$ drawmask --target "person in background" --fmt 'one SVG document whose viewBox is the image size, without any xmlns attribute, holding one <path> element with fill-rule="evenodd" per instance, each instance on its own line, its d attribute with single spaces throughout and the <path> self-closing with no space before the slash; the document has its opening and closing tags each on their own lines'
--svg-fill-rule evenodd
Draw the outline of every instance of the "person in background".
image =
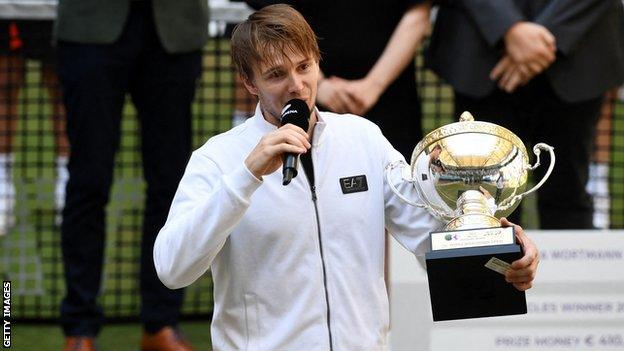
<svg viewBox="0 0 624 351">
<path fill-rule="evenodd" d="M 47 20 L 0 20 L 0 27 L 0 102 L 0 236 L 6 234 L 15 221 L 14 207 L 15 203 L 15 188 L 13 176 L 13 170 L 15 162 L 13 141 L 17 131 L 19 99 L 19 95 L 24 86 L 26 73 L 26 60 L 38 60 L 41 64 L 41 80 L 49 95 L 52 109 L 51 122 L 53 129 L 55 145 L 55 159 L 56 177 L 54 197 L 55 211 L 55 222 L 59 226 L 61 218 L 60 214 L 64 205 L 66 184 L 68 177 L 67 167 L 69 147 L 65 131 L 65 113 L 63 108 L 58 80 L 56 73 L 56 52 L 52 44 L 52 34 L 53 21 Z M 23 114 L 29 113 L 25 110 Z"/>
<path fill-rule="evenodd" d="M 624 13 L 621 0 L 518 0 L 510 1 L 488 0 L 439 1 L 439 10 L 429 46 L 426 51 L 426 65 L 452 86 L 455 93 L 455 111 L 471 111 L 476 119 L 495 123 L 510 129 L 529 145 L 544 141 L 553 146 L 557 155 L 553 176 L 538 190 L 538 207 L 541 229 L 574 229 L 593 228 L 593 214 L 592 201 L 585 188 L 588 179 L 589 165 L 597 121 L 606 91 L 624 82 Z M 541 179 L 547 168 L 550 156 L 542 155 L 542 166 L 535 173 L 536 179 Z M 512 221 L 519 223 L 519 210 L 511 216 Z"/>
<path fill-rule="evenodd" d="M 67 131 L 72 152 L 70 157 L 66 204 L 63 214 L 61 241 L 66 285 L 66 294 L 61 305 L 61 322 L 66 338 L 65 350 L 94 350 L 94 342 L 103 322 L 103 311 L 96 303 L 101 281 L 104 247 L 105 221 L 104 210 L 109 198 L 115 156 L 120 140 L 120 122 L 126 94 L 130 95 L 137 111 L 140 129 L 143 172 L 147 185 L 141 249 L 140 286 L 141 304 L 141 320 L 145 328 L 140 346 L 142 351 L 173 350 L 193 350 L 179 334 L 177 324 L 183 297 L 183 290 L 170 291 L 159 281 L 153 264 L 152 251 L 157 232 L 162 226 L 191 149 L 191 106 L 201 68 L 201 50 L 207 39 L 208 14 L 206 0 L 183 0 L 172 2 L 164 0 L 140 1 L 59 0 L 56 28 L 59 56 L 59 72 L 67 115 Z"/>
<path fill-rule="evenodd" d="M 248 91 L 259 99 L 255 114 L 241 125 L 212 138 L 192 154 L 173 201 L 166 223 L 159 233 L 154 246 L 155 267 L 161 280 L 170 288 L 177 289 L 191 284 L 210 268 L 214 287 L 214 308 L 211 332 L 213 350 L 384 350 L 388 348 L 389 316 L 388 299 L 384 277 L 384 227 L 408 250 L 420 256 L 428 246 L 428 233 L 440 225 L 426 210 L 405 205 L 391 189 L 385 174 L 386 165 L 406 161 L 392 146 L 374 123 L 355 115 L 320 112 L 315 106 L 320 69 L 320 54 L 315 35 L 300 13 L 288 5 L 278 4 L 262 8 L 236 27 L 232 39 L 232 59 Z M 525 290 L 531 287 L 539 260 L 537 248 L 517 225 L 516 230 L 525 253 L 506 273 L 506 279 L 518 289 Z M 300 155 L 299 174 L 285 187 L 280 169 L 285 152 Z M 416 196 L 412 185 L 402 181 L 401 168 L 395 168 L 390 180 L 405 194 Z M 307 121 L 300 126 L 289 123 L 281 126 L 280 117 L 294 114 Z M 513 225 L 502 219 L 502 226 Z"/>
</svg>

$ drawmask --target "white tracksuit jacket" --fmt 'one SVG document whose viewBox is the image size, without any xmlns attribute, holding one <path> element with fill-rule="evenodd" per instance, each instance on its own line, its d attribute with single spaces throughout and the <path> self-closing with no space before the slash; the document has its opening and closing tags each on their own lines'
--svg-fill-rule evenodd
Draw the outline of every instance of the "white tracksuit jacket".
<svg viewBox="0 0 624 351">
<path fill-rule="evenodd" d="M 213 350 L 289 350 L 298 351 L 321 350 L 349 351 L 386 350 L 389 325 L 389 309 L 384 277 L 384 227 L 404 246 L 416 254 L 423 254 L 428 244 L 428 233 L 440 225 L 427 211 L 406 205 L 392 193 L 385 181 L 385 165 L 403 158 L 389 143 L 376 125 L 361 117 L 321 112 L 313 133 L 312 152 L 317 200 L 313 201 L 311 189 L 300 162 L 299 175 L 287 186 L 282 186 L 281 169 L 258 181 L 244 165 L 244 160 L 263 135 L 277 129 L 264 119 L 258 107 L 254 116 L 241 125 L 213 138 L 193 153 L 173 201 L 167 221 L 157 237 L 154 248 L 155 266 L 159 277 L 169 288 L 180 288 L 191 284 L 211 267 L 214 283 L 214 309 L 211 334 Z M 368 190 L 344 194 L 343 187 L 354 189 L 362 179 L 349 177 L 365 175 Z M 398 187 L 414 199 L 416 194 L 407 182 Z M 401 183 L 401 173 L 394 174 L 395 184 Z"/>
</svg>

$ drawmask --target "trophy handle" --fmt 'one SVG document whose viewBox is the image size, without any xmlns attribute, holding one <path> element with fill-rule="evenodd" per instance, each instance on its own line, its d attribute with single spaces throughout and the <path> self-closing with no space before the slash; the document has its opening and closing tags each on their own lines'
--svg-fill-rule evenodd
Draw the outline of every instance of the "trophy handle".
<svg viewBox="0 0 624 351">
<path fill-rule="evenodd" d="M 555 156 L 553 147 L 544 143 L 537 143 L 533 148 L 533 152 L 537 158 L 536 162 L 533 166 L 529 165 L 525 165 L 528 170 L 534 170 L 540 166 L 540 156 L 541 150 L 548 151 L 551 157 L 549 166 L 543 178 L 532 188 L 524 193 L 509 197 L 501 202 L 498 207 L 497 211 L 504 211 L 515 205 L 515 203 L 521 200 L 525 196 L 534 192 L 542 186 L 551 174 L 555 164 Z"/>
<path fill-rule="evenodd" d="M 398 160 L 387 165 L 385 171 L 386 181 L 392 191 L 400 200 L 409 205 L 420 208 L 424 208 L 428 210 L 433 216 L 441 220 L 448 220 L 451 218 L 442 211 L 432 206 L 426 204 L 413 201 L 409 199 L 399 192 L 399 191 L 393 183 L 391 177 L 391 173 L 393 169 L 397 168 L 401 168 L 408 167 L 407 163 L 402 160 Z M 406 178 L 402 176 L 402 180 L 413 184 L 417 192 L 420 199 L 424 199 L 426 198 L 418 185 L 414 180 L 410 178 Z"/>
</svg>

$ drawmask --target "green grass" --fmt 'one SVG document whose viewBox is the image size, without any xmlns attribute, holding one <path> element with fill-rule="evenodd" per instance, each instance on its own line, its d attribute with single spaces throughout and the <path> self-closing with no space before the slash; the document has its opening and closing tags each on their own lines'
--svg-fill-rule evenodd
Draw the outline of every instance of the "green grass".
<svg viewBox="0 0 624 351">
<path fill-rule="evenodd" d="M 12 343 L 11 350 L 20 351 L 61 351 L 64 344 L 64 337 L 59 326 L 43 325 L 21 325 L 17 324 L 12 327 Z M 142 330 L 140 324 L 117 324 L 105 326 L 96 341 L 100 351 L 138 351 Z M 210 326 L 209 322 L 186 322 L 179 325 L 182 332 L 198 351 L 205 350 L 211 350 L 209 330 Z"/>
</svg>

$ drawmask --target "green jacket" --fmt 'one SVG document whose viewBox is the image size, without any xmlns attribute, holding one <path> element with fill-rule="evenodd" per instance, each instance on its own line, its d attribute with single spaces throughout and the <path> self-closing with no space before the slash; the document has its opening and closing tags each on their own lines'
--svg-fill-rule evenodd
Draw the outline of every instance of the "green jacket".
<svg viewBox="0 0 624 351">
<path fill-rule="evenodd" d="M 56 39 L 61 40 L 89 44 L 109 44 L 115 42 L 121 34 L 129 12 L 131 0 L 59 0 L 57 19 L 55 27 Z M 208 37 L 208 15 L 207 0 L 152 0 L 156 30 L 163 46 L 167 52 L 174 53 L 190 52 L 202 48 Z"/>
</svg>

